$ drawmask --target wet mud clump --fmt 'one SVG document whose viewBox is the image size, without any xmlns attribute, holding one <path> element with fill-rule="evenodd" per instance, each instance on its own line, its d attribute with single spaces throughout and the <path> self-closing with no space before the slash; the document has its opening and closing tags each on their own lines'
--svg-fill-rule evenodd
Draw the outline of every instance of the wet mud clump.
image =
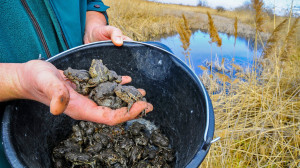
<svg viewBox="0 0 300 168">
<path fill-rule="evenodd" d="M 82 168 L 125 168 L 129 167 L 142 168 L 166 168 L 171 167 L 174 163 L 175 157 L 174 152 L 170 146 L 169 139 L 158 129 L 152 130 L 148 129 L 145 125 L 137 121 L 130 124 L 125 123 L 113 126 L 84 121 L 81 121 L 72 127 L 72 133 L 67 139 L 60 142 L 53 150 L 52 157 L 54 168 L 65 168 L 69 167 Z M 122 78 L 114 71 L 110 70 L 99 60 L 94 59 L 89 70 L 78 70 L 70 68 L 64 71 L 64 75 L 76 85 L 76 91 L 81 94 L 86 95 L 100 106 L 106 106 L 115 109 L 122 107 L 128 107 L 128 111 L 134 102 L 139 101 L 147 101 L 135 87 L 121 85 Z"/>
</svg>

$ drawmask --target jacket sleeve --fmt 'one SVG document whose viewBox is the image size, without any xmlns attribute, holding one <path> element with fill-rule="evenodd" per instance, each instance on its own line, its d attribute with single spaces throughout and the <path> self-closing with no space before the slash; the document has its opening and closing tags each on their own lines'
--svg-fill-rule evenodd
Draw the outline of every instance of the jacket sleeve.
<svg viewBox="0 0 300 168">
<path fill-rule="evenodd" d="M 109 24 L 108 20 L 108 16 L 106 11 L 109 7 L 110 6 L 106 6 L 102 1 L 103 0 L 87 0 L 87 11 L 96 11 L 100 12 L 105 16 L 107 23 L 108 24 Z"/>
</svg>

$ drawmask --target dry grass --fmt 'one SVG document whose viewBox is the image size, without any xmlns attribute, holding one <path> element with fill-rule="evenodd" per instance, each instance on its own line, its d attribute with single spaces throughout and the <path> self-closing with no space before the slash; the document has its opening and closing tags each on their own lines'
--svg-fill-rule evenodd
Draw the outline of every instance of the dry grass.
<svg viewBox="0 0 300 168">
<path fill-rule="evenodd" d="M 129 1 L 121 0 L 104 0 L 105 4 L 112 7 L 108 10 L 109 19 L 111 23 L 109 24 L 117 27 L 121 29 L 123 33 L 135 40 L 140 41 L 144 41 L 152 39 L 159 37 L 164 34 L 172 34 L 176 32 L 176 26 L 179 21 L 181 21 L 181 14 L 177 17 L 167 14 L 163 14 L 164 6 L 157 3 L 154 3 L 141 0 L 133 0 Z"/>
<path fill-rule="evenodd" d="M 131 0 L 130 3 L 124 0 L 104 0 L 105 4 L 112 7 L 107 11 L 110 18 L 110 24 L 119 28 L 127 35 L 135 40 L 140 41 L 152 40 L 160 37 L 163 35 L 168 35 L 176 33 L 176 25 L 181 19 L 183 13 L 189 21 L 192 30 L 200 29 L 207 32 L 209 28 L 207 24 L 208 20 L 206 13 L 209 12 L 215 21 L 215 25 L 220 32 L 231 34 L 234 34 L 234 28 L 233 24 L 236 17 L 239 21 L 239 25 L 238 36 L 247 37 L 252 37 L 255 33 L 255 22 L 252 11 L 229 11 L 219 12 L 214 9 L 203 7 L 195 7 L 178 5 L 162 4 L 141 0 Z M 263 13 L 265 20 L 264 24 L 262 28 L 267 32 L 271 32 L 273 29 L 273 17 L 269 17 L 266 13 Z M 276 17 L 277 25 L 283 20 L 282 17 Z M 268 37 L 268 33 L 262 33 L 261 35 L 264 40 Z"/>
<path fill-rule="evenodd" d="M 259 61 L 263 68 L 258 76 L 256 70 L 240 73 L 236 79 L 231 79 L 227 76 L 218 72 L 208 76 L 208 70 L 201 68 L 206 72 L 200 77 L 210 93 L 214 108 L 216 120 L 216 128 L 215 137 L 221 137 L 221 140 L 212 145 L 209 153 L 201 166 L 202 167 L 273 167 L 286 167 L 293 168 L 300 167 L 300 51 L 300 46 L 297 42 L 298 24 L 299 18 L 297 18 L 291 26 L 288 32 L 282 32 L 288 20 L 285 20 L 277 26 L 268 42 L 267 49 L 264 53 L 265 57 Z M 234 64 L 232 64 L 233 68 L 240 69 Z M 229 86 L 224 84 L 229 82 Z M 211 94 L 216 92 L 220 94 Z"/>
<path fill-rule="evenodd" d="M 262 14 L 265 20 L 261 28 L 270 32 L 274 31 L 266 47 L 264 59 L 258 61 L 258 66 L 263 67 L 259 74 L 252 70 L 246 71 L 232 62 L 232 68 L 241 72 L 235 74 L 236 78 L 232 79 L 220 72 L 211 74 L 210 69 L 203 66 L 197 66 L 205 72 L 200 77 L 207 88 L 213 103 L 215 114 L 215 122 L 216 126 L 215 137 L 221 137 L 221 139 L 212 145 L 210 151 L 200 167 L 216 168 L 223 167 L 286 167 L 296 168 L 300 166 L 300 49 L 299 36 L 300 32 L 299 27 L 295 19 L 291 19 L 291 25 L 288 32 L 286 18 L 275 16 L 275 20 L 263 13 Z M 218 30 L 220 30 L 218 16 L 224 16 L 228 18 L 232 18 L 232 32 L 234 32 L 234 27 L 238 27 L 238 36 L 243 26 L 241 23 L 249 23 L 255 28 L 254 12 L 250 11 L 239 11 L 231 12 L 225 11 L 221 13 L 209 8 L 191 7 L 184 6 L 179 9 L 178 5 L 170 5 L 158 4 L 137 0 L 133 0 L 129 2 L 121 0 L 104 1 L 112 7 L 109 12 L 111 24 L 121 28 L 126 34 L 134 38 L 135 40 L 153 38 L 165 34 L 174 33 L 177 24 L 182 21 L 181 15 L 183 12 L 190 23 L 192 30 L 197 22 L 190 18 L 193 16 L 198 19 L 195 14 L 210 12 Z M 238 26 L 235 26 L 234 21 L 235 16 L 239 21 Z M 277 28 L 274 29 L 274 22 Z M 208 23 L 207 19 L 204 23 Z M 224 65 L 224 61 L 220 64 Z M 219 94 L 211 94 L 215 92 Z"/>
<path fill-rule="evenodd" d="M 225 94 L 224 92 L 212 96 L 216 119 L 216 128 L 215 137 L 221 136 L 221 140 L 212 145 L 209 153 L 203 163 L 201 167 L 261 167 L 296 167 L 299 162 L 299 158 L 300 126 L 299 122 L 300 118 L 300 101 L 299 97 L 300 89 L 300 69 L 299 58 L 297 64 L 290 62 L 285 62 L 286 66 L 282 68 L 274 62 L 270 63 L 267 69 L 265 69 L 263 75 L 257 78 L 258 82 L 249 81 L 251 78 L 246 77 L 230 81 L 229 93 Z M 213 88 L 207 90 L 216 89 L 222 90 L 215 80 L 211 80 L 216 86 Z M 225 82 L 228 82 L 228 78 L 219 78 Z M 206 85 L 211 87 L 211 84 Z"/>
<path fill-rule="evenodd" d="M 267 56 L 260 61 L 263 65 L 263 69 L 260 75 L 258 75 L 252 71 L 240 73 L 236 79 L 231 79 L 223 74 L 215 73 L 209 76 L 207 69 L 203 68 L 204 72 L 201 78 L 210 93 L 217 92 L 220 94 L 211 94 L 216 120 L 216 128 L 215 137 L 221 136 L 221 140 L 212 145 L 209 153 L 201 166 L 202 167 L 270 167 L 288 167 L 295 168 L 300 166 L 300 52 L 300 48 L 299 44 L 295 43 L 295 33 L 300 31 L 296 29 L 299 18 L 292 25 L 288 33 L 277 34 L 277 40 L 273 41 L 270 45 L 278 44 L 273 49 L 286 51 L 284 59 L 273 52 L 268 52 Z M 281 29 L 285 22 L 276 28 L 273 35 Z M 298 51 L 286 49 L 288 45 Z M 281 43 L 280 39 L 287 39 Z M 240 68 L 233 64 L 233 68 Z M 224 85 L 225 82 L 231 85 Z"/>
</svg>

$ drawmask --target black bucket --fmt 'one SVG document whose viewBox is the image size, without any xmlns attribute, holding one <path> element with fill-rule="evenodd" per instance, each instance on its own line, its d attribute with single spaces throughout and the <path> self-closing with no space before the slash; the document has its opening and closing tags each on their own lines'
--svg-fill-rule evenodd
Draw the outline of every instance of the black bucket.
<svg viewBox="0 0 300 168">
<path fill-rule="evenodd" d="M 198 78 L 184 63 L 171 53 L 165 50 L 150 44 L 135 42 L 125 42 L 122 47 L 117 47 L 108 41 L 79 46 L 64 52 L 47 60 L 52 63 L 59 69 L 65 70 L 68 66 L 77 69 L 88 69 L 91 63 L 92 59 L 102 59 L 109 69 L 115 70 L 118 74 L 131 76 L 133 80 L 131 84 L 136 87 L 145 89 L 147 92 L 146 98 L 154 107 L 154 111 L 148 114 L 145 118 L 161 128 L 162 131 L 170 140 L 172 146 L 176 152 L 175 168 L 190 167 L 195 168 L 199 166 L 208 152 L 214 133 L 214 115 L 212 105 L 209 97 L 203 85 Z M 49 107 L 34 101 L 24 100 L 12 101 L 6 108 L 2 124 L 2 135 L 6 154 L 11 165 L 15 168 L 23 167 L 38 168 L 52 167 L 51 158 L 51 154 L 52 150 L 61 140 L 66 139 L 71 132 L 71 127 L 76 121 L 65 115 L 53 116 L 49 111 Z"/>
</svg>

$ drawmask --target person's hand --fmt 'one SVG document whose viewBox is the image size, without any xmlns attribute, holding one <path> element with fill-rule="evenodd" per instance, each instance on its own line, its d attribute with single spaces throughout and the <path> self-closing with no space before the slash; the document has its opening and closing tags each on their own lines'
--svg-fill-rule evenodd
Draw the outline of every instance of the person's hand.
<svg viewBox="0 0 300 168">
<path fill-rule="evenodd" d="M 84 39 L 83 39 L 85 44 L 87 44 L 93 42 L 107 40 L 112 40 L 113 43 L 117 46 L 122 46 L 123 44 L 123 40 L 133 40 L 128 37 L 124 35 L 123 35 L 121 30 L 115 27 L 106 25 L 106 20 L 104 16 L 104 15 L 99 12 L 93 11 L 88 11 L 86 14 L 86 23 Z"/>
<path fill-rule="evenodd" d="M 135 102 L 129 112 L 127 112 L 127 106 L 119 109 L 113 110 L 107 107 L 97 106 L 97 104 L 88 98 L 76 92 L 73 88 L 71 83 L 65 79 L 63 73 L 50 63 L 43 61 L 38 60 L 34 60 L 23 64 L 17 71 L 18 75 L 20 90 L 21 95 L 22 93 L 22 98 L 30 99 L 38 101 L 50 106 L 50 110 L 52 114 L 57 115 L 63 113 L 63 112 L 73 118 L 79 120 L 84 120 L 112 125 L 124 122 L 128 120 L 136 118 L 144 109 L 148 112 L 152 111 L 154 107 L 150 104 L 142 101 Z M 127 83 L 131 81 L 131 78 L 128 76 L 122 76 L 122 84 Z M 144 90 L 140 89 L 140 92 L 144 95 L 146 94 Z"/>
</svg>

